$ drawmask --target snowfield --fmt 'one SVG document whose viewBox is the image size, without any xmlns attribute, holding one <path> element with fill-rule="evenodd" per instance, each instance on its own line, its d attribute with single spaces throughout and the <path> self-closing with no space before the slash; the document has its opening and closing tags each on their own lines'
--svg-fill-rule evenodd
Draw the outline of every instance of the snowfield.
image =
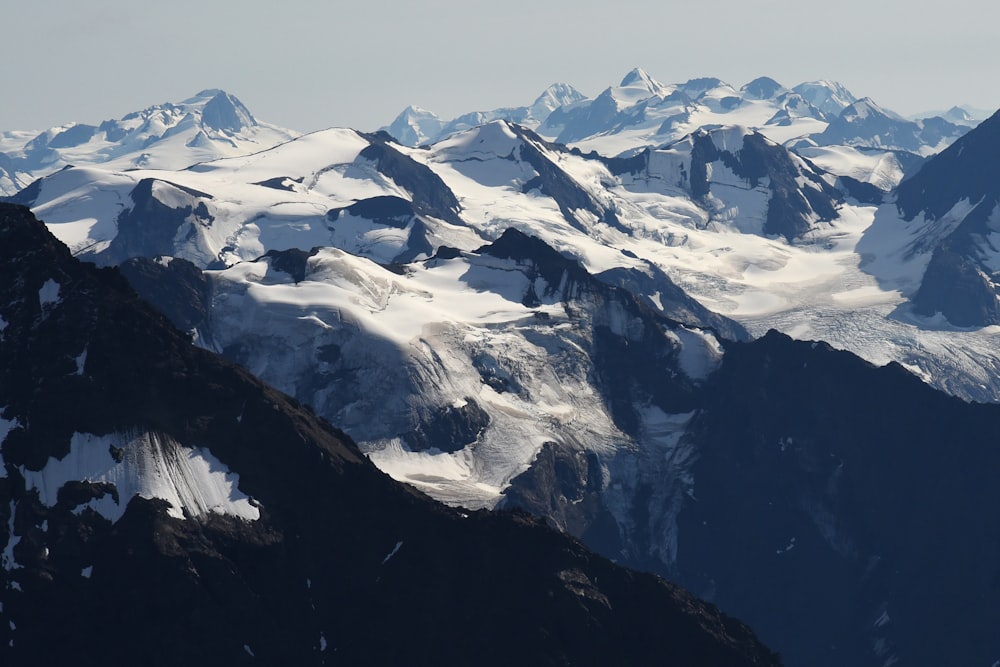
<svg viewBox="0 0 1000 667">
<path fill-rule="evenodd" d="M 230 515 L 253 521 L 260 518 L 259 510 L 238 488 L 238 476 L 232 473 L 205 448 L 187 448 L 168 437 L 153 433 L 119 434 L 104 436 L 76 433 L 71 440 L 69 453 L 61 459 L 53 459 L 40 471 L 21 469 L 28 489 L 37 491 L 39 500 L 50 508 L 57 503 L 59 490 L 69 481 L 79 481 L 109 485 L 108 491 L 99 498 L 91 500 L 74 511 L 89 507 L 112 522 L 121 518 L 131 497 L 156 498 L 169 502 L 168 514 L 176 518 L 196 517 L 212 512 Z"/>
</svg>

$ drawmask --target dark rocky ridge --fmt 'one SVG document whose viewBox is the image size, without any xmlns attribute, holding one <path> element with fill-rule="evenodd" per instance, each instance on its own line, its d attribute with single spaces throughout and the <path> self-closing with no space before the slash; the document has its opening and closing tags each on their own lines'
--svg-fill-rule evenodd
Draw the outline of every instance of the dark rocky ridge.
<svg viewBox="0 0 1000 667">
<path fill-rule="evenodd" d="M 0 656 L 5 664 L 142 662 L 149 665 L 207 664 L 322 664 L 328 657 L 347 664 L 459 664 L 472 658 L 480 664 L 646 664 L 656 661 L 690 664 L 777 664 L 743 626 L 659 579 L 627 571 L 586 552 L 579 544 L 524 517 L 478 513 L 465 517 L 389 480 L 366 461 L 347 438 L 290 399 L 270 389 L 236 367 L 194 347 L 139 300 L 116 271 L 79 264 L 23 207 L 0 205 L 0 311 L 5 323 L 0 350 L 0 401 L 5 419 L 18 422 L 2 444 L 6 475 L 0 482 L 0 539 L 20 538 L 13 552 L 20 568 L 0 571 Z M 71 432 L 105 433 L 143 428 L 207 448 L 239 476 L 240 489 L 260 502 L 261 520 L 250 523 L 219 515 L 181 521 L 166 515 L 163 501 L 134 499 L 114 526 L 90 510 L 74 515 L 70 496 L 50 509 L 25 490 L 20 466 L 39 470 L 50 456 L 65 454 Z M 49 279 L 59 283 L 59 302 L 41 305 L 36 294 Z M 83 375 L 72 372 L 81 349 L 88 350 Z M 103 490 L 78 487 L 83 497 Z"/>
<path fill-rule="evenodd" d="M 942 217 L 957 203 L 964 199 L 977 203 L 986 198 L 997 199 L 1000 194 L 1000 180 L 996 177 L 1000 170 L 1000 112 L 998 112 L 923 165 L 918 173 L 900 184 L 896 193 L 896 203 L 904 219 L 910 221 L 922 212 L 935 219 Z"/>
<path fill-rule="evenodd" d="M 954 326 L 977 327 L 1000 323 L 1000 285 L 985 259 L 995 251 L 990 237 L 994 231 L 1000 196 L 1000 111 L 943 151 L 927 161 L 915 175 L 901 183 L 896 192 L 896 205 L 902 220 L 910 222 L 922 214 L 933 228 L 960 202 L 967 201 L 973 208 L 932 250 L 932 255 L 919 289 L 912 298 L 915 311 L 928 317 L 941 312 Z"/>
<path fill-rule="evenodd" d="M 756 131 L 744 136 L 742 149 L 735 153 L 717 148 L 709 132 L 699 131 L 693 137 L 690 183 L 692 194 L 696 199 L 706 196 L 710 189 L 706 165 L 720 160 L 738 176 L 745 179 L 755 188 L 764 177 L 768 179 L 770 194 L 766 219 L 763 230 L 766 235 L 782 235 L 790 242 L 811 230 L 813 218 L 827 223 L 839 217 L 837 210 L 843 199 L 840 193 L 826 183 L 808 162 L 805 169 L 799 169 L 785 148 L 772 142 Z M 799 186 L 797 179 L 803 176 L 814 184 L 815 188 Z"/>
<path fill-rule="evenodd" d="M 325 216 L 331 228 L 336 226 L 342 215 L 347 214 L 369 220 L 376 224 L 401 229 L 410 228 L 404 250 L 391 259 L 393 264 L 402 264 L 412 261 L 420 256 L 431 256 L 435 250 L 427 238 L 427 224 L 421 217 L 421 212 L 425 215 L 442 215 L 430 212 L 433 204 L 419 203 L 423 198 L 418 196 L 416 203 L 394 196 L 376 196 L 358 201 L 350 206 L 330 209 Z M 454 200 L 454 208 L 450 208 L 443 215 L 450 216 L 457 215 L 457 200 Z M 442 201 L 451 201 L 442 192 Z M 443 181 L 440 185 L 444 187 Z"/>
<path fill-rule="evenodd" d="M 587 231 L 577 218 L 573 210 L 584 210 L 590 212 L 600 221 L 627 233 L 628 231 L 619 220 L 615 211 L 607 208 L 598 202 L 568 175 L 543 154 L 539 147 L 558 153 L 563 152 L 569 153 L 565 146 L 549 143 L 527 128 L 512 124 L 508 124 L 511 129 L 521 140 L 519 156 L 533 167 L 539 175 L 523 186 L 523 191 L 528 192 L 536 188 L 542 193 L 554 199 L 557 203 L 564 218 L 574 227 L 582 231 Z"/>
<path fill-rule="evenodd" d="M 133 204 L 121 212 L 116 219 L 117 233 L 105 251 L 93 257 L 103 265 L 117 264 L 133 257 L 171 256 L 175 248 L 174 239 L 183 225 L 210 224 L 213 219 L 204 201 L 213 199 L 211 195 L 175 184 L 151 178 L 146 178 L 139 181 L 129 194 Z M 155 184 L 176 189 L 191 199 L 189 204 L 175 208 L 161 202 L 152 192 Z"/>
<path fill-rule="evenodd" d="M 375 163 L 377 170 L 408 191 L 412 198 L 412 205 L 416 213 L 432 216 L 453 224 L 464 225 L 459 215 L 461 208 L 458 200 L 441 178 L 426 166 L 414 160 L 392 146 L 393 138 L 384 132 L 369 134 L 360 134 L 371 143 L 361 151 L 360 156 Z"/>
<path fill-rule="evenodd" d="M 694 429 L 701 456 L 694 471 L 699 497 L 681 513 L 678 569 L 687 573 L 680 578 L 699 591 L 717 590 L 716 601 L 733 612 L 759 607 L 752 617 L 766 638 L 783 633 L 782 649 L 791 664 L 882 664 L 895 653 L 901 665 L 972 664 L 992 661 L 1000 647 L 991 619 L 1000 618 L 1000 536 L 997 523 L 1000 489 L 990 480 L 1000 469 L 1000 451 L 992 434 L 1000 418 L 997 406 L 971 405 L 930 389 L 896 364 L 877 369 L 848 353 L 770 333 L 756 343 L 728 345 L 725 361 L 706 391 L 707 404 Z M 766 621 L 754 596 L 766 590 L 774 616 Z M 739 560 L 724 556 L 727 548 L 740 550 Z M 884 611 L 889 622 L 878 623 Z"/>
</svg>

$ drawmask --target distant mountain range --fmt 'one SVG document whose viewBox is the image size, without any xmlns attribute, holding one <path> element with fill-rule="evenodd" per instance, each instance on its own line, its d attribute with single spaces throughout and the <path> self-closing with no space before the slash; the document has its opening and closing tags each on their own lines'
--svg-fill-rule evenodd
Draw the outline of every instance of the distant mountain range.
<svg viewBox="0 0 1000 667">
<path fill-rule="evenodd" d="M 258 121 L 238 99 L 220 90 L 206 90 L 182 102 L 156 105 L 115 120 L 108 120 L 97 126 L 72 123 L 39 133 L 14 131 L 0 133 L 0 194 L 12 195 L 38 178 L 68 166 L 102 165 L 110 169 L 151 168 L 156 169 L 181 169 L 195 162 L 251 153 L 294 138 L 300 134 Z"/>
<path fill-rule="evenodd" d="M 455 132 L 493 120 L 507 120 L 532 129 L 547 139 L 612 157 L 644 146 L 669 144 L 698 129 L 716 125 L 745 125 L 780 143 L 798 146 L 847 145 L 863 149 L 900 150 L 922 155 L 933 154 L 965 132 L 975 121 L 969 113 L 956 107 L 938 116 L 907 120 L 867 99 L 858 99 L 840 83 L 824 80 L 802 83 L 789 89 L 769 77 L 760 77 L 738 89 L 716 78 L 697 78 L 681 84 L 663 85 L 640 67 L 629 72 L 618 85 L 609 87 L 591 100 L 565 84 L 551 85 L 531 107 L 508 108 L 464 115 L 446 122 L 426 110 L 406 109 L 384 129 L 405 145 L 431 144 Z"/>
</svg>

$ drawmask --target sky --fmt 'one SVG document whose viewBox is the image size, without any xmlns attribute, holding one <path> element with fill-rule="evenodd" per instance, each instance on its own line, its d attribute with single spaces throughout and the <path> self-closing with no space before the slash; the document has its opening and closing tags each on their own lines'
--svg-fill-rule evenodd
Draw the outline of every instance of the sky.
<svg viewBox="0 0 1000 667">
<path fill-rule="evenodd" d="M 369 131 L 388 124 L 407 105 L 417 105 L 447 118 L 470 111 L 529 104 L 548 84 L 565 81 L 591 97 L 617 82 L 633 67 L 641 66 L 662 83 L 679 83 L 695 77 L 714 76 L 738 87 L 766 74 L 787 86 L 818 79 L 838 80 L 855 94 L 906 115 L 964 104 L 988 110 L 999 109 L 1000 5 L 990 0 L 951 0 L 930 10 L 899 0 L 841 0 L 821 3 L 785 0 L 674 2 L 659 0 L 618 0 L 612 3 L 587 0 L 425 1 L 358 0 L 332 3 L 302 0 L 224 2 L 208 0 L 153 3 L 118 0 L 10 0 L 4 8 L 0 36 L 4 46 L 3 91 L 0 95 L 0 131 L 42 129 L 71 122 L 95 123 L 163 102 L 183 100 L 206 88 L 221 88 L 241 99 L 258 119 L 303 132 L 339 125 Z"/>
</svg>

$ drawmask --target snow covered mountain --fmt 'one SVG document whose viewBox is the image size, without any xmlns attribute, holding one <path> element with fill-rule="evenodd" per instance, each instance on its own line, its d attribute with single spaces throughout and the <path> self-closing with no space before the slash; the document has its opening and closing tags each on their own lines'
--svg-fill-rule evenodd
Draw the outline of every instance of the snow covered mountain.
<svg viewBox="0 0 1000 667">
<path fill-rule="evenodd" d="M 259 122 L 237 98 L 221 90 L 206 90 L 178 104 L 167 103 L 153 106 L 118 119 L 105 121 L 99 125 L 70 124 L 40 132 L 6 132 L 0 135 L 0 194 L 12 195 L 36 179 L 70 165 L 79 166 L 102 164 L 112 169 L 144 168 L 181 169 L 193 163 L 259 151 L 295 137 L 298 133 Z"/>
<path fill-rule="evenodd" d="M 857 146 L 903 150 L 917 154 L 930 155 L 938 152 L 968 131 L 968 126 L 954 124 L 943 118 L 937 117 L 911 121 L 881 107 L 869 98 L 856 101 L 844 108 L 829 124 L 823 132 L 810 138 L 817 144 Z"/>
<path fill-rule="evenodd" d="M 847 88 L 838 82 L 826 80 L 819 80 L 810 82 L 805 82 L 796 86 L 791 90 L 799 95 L 809 104 L 830 116 L 838 116 L 845 108 L 858 101 L 858 100 Z"/>
<path fill-rule="evenodd" d="M 133 256 L 186 258 L 201 268 L 220 268 L 255 259 L 272 250 L 333 246 L 386 264 L 431 257 L 440 245 L 471 252 L 513 228 L 538 237 L 598 275 L 612 269 L 658 271 L 715 310 L 735 318 L 758 336 L 773 327 L 795 336 L 826 340 L 877 363 L 899 361 L 936 385 L 964 397 L 993 401 L 1000 391 L 994 367 L 1000 367 L 993 330 L 948 331 L 899 310 L 918 288 L 929 255 L 901 256 L 909 233 L 904 225 L 871 225 L 892 208 L 875 208 L 882 195 L 857 191 L 859 182 L 829 174 L 754 133 L 734 127 L 703 131 L 674 144 L 615 159 L 567 150 L 508 123 L 496 122 L 455 135 L 424 150 L 395 145 L 385 135 L 364 135 L 348 130 L 321 131 L 253 156 L 200 164 L 182 171 L 73 169 L 59 172 L 19 194 L 78 255 L 113 265 Z"/>
<path fill-rule="evenodd" d="M 548 95 L 543 113 L 507 109 L 465 115 L 448 124 L 427 112 L 409 107 L 385 130 L 403 144 L 411 146 L 430 144 L 455 132 L 493 120 L 506 120 L 530 127 L 548 140 L 608 156 L 627 156 L 651 146 L 670 145 L 699 130 L 722 126 L 744 126 L 796 151 L 828 171 L 887 192 L 920 167 L 922 157 L 940 151 L 975 124 L 958 118 L 929 117 L 916 121 L 907 121 L 867 99 L 859 100 L 840 83 L 824 80 L 802 83 L 790 89 L 767 77 L 760 77 L 738 89 L 715 78 L 703 78 L 672 85 L 661 84 L 640 67 L 629 72 L 617 86 L 611 86 L 592 99 L 584 99 L 579 93 Z"/>
<path fill-rule="evenodd" d="M 946 110 L 929 111 L 910 116 L 914 120 L 920 120 L 933 117 L 938 116 L 952 123 L 974 127 L 984 120 L 990 117 L 993 112 L 989 110 L 978 109 L 967 105 L 958 105 Z"/>
<path fill-rule="evenodd" d="M 22 207 L 0 205 L 0 568 L 0 656 L 5 664 L 105 664 L 109 661 L 149 664 L 323 664 L 333 659 L 354 664 L 449 663 L 607 664 L 621 660 L 636 664 L 666 659 L 686 664 L 772 665 L 779 661 L 741 624 L 660 579 L 623 570 L 525 515 L 471 514 L 448 509 L 380 474 L 346 437 L 293 400 L 190 343 L 136 297 L 116 272 L 79 263 Z"/>
<path fill-rule="evenodd" d="M 694 79 L 682 84 L 664 85 L 638 67 L 625 76 L 619 85 L 608 88 L 595 98 L 556 109 L 538 129 L 540 134 L 587 151 L 594 150 L 606 155 L 615 155 L 639 147 L 673 142 L 700 128 L 712 125 L 740 125 L 758 129 L 773 140 L 782 142 L 822 130 L 825 126 L 825 114 L 798 94 L 769 79 L 758 79 L 739 90 L 715 78 Z"/>
</svg>

